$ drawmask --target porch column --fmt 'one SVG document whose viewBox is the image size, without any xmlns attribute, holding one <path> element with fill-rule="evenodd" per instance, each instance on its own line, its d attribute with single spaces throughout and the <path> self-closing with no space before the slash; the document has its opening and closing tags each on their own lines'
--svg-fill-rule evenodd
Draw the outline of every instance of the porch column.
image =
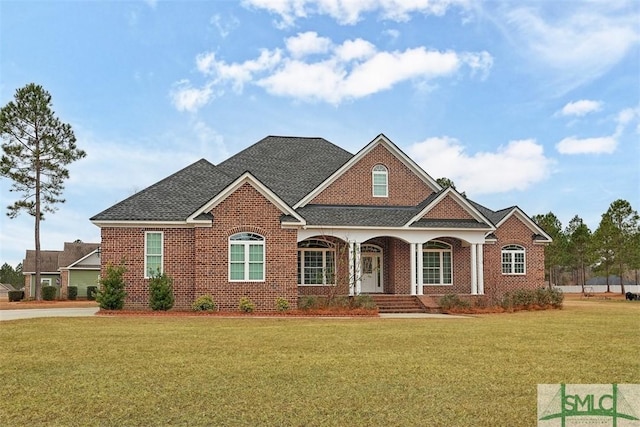
<svg viewBox="0 0 640 427">
<path fill-rule="evenodd" d="M 417 291 L 417 268 L 416 264 L 417 250 L 417 244 L 411 242 L 410 247 L 410 272 L 411 276 L 410 285 L 410 295 L 416 295 Z"/>
<path fill-rule="evenodd" d="M 470 247 L 471 263 L 471 295 L 478 295 L 478 287 L 477 272 L 478 268 L 477 257 L 477 244 L 473 243 Z"/>
<path fill-rule="evenodd" d="M 355 261 L 354 244 L 351 240 L 348 243 L 348 252 L 349 274 L 349 295 L 354 297 L 355 293 L 355 276 L 356 278 Z"/>
<path fill-rule="evenodd" d="M 361 253 L 361 246 L 360 242 L 354 242 L 355 262 L 355 270 L 356 274 L 355 279 L 355 294 L 360 295 L 362 291 L 361 289 L 362 281 L 362 276 Z"/>
<path fill-rule="evenodd" d="M 361 264 L 361 247 L 360 242 L 352 241 L 348 241 L 349 251 L 349 296 L 359 295 L 361 292 L 361 286 L 362 282 L 361 277 L 362 273 Z"/>
<path fill-rule="evenodd" d="M 477 244 L 477 259 L 478 279 L 477 277 L 478 283 L 478 293 L 484 296 L 484 276 L 483 253 L 483 244 Z"/>
<path fill-rule="evenodd" d="M 422 244 L 417 244 L 417 249 L 416 253 L 417 257 L 417 295 L 423 295 L 423 261 Z"/>
</svg>

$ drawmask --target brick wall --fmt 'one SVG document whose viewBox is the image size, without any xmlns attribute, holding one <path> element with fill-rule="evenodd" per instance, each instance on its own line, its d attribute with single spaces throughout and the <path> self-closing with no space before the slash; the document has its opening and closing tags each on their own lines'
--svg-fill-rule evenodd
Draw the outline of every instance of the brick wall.
<svg viewBox="0 0 640 427">
<path fill-rule="evenodd" d="M 125 309 L 149 309 L 149 280 L 144 278 L 144 255 L 145 231 L 162 231 L 164 240 L 164 272 L 173 278 L 173 283 L 176 308 L 189 308 L 194 300 L 194 229 L 188 228 L 156 228 L 130 227 L 124 228 L 106 227 L 101 229 L 101 276 L 105 277 L 105 272 L 107 264 L 118 265 L 123 262 L 127 269 L 124 275 L 126 285 L 127 297 L 125 301 Z"/>
<path fill-rule="evenodd" d="M 431 219 L 473 219 L 473 216 L 466 211 L 459 203 L 450 196 L 447 196 L 425 214 L 424 218 Z"/>
<path fill-rule="evenodd" d="M 221 310 L 237 311 L 240 298 L 248 297 L 255 303 L 257 311 L 274 311 L 276 298 L 285 298 L 294 309 L 297 305 L 297 231 L 292 229 L 282 229 L 280 223 L 281 212 L 255 189 L 250 184 L 245 184 L 213 209 L 214 223 L 212 228 L 196 228 L 195 233 L 195 297 L 210 294 Z M 228 282 L 228 254 L 229 236 L 241 232 L 252 232 L 265 237 L 265 282 Z"/>
<path fill-rule="evenodd" d="M 507 292 L 519 289 L 535 289 L 544 286 L 544 245 L 534 244 L 532 231 L 516 216 L 512 216 L 493 233 L 498 237 L 497 243 L 484 245 L 484 270 L 485 294 L 489 296 L 499 296 Z M 501 268 L 501 251 L 503 246 L 514 244 L 524 246 L 526 253 L 526 275 L 503 275 Z"/>
<path fill-rule="evenodd" d="M 378 145 L 317 196 L 313 199 L 312 204 L 363 205 L 375 205 L 406 206 L 417 205 L 429 196 L 434 191 L 420 179 L 403 163 L 382 145 Z M 372 197 L 372 168 L 379 163 L 388 168 L 388 197 Z"/>
</svg>

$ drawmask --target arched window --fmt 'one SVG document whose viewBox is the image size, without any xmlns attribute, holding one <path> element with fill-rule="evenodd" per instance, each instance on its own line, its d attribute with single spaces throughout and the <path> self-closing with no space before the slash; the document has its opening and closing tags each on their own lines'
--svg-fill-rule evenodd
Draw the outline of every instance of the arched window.
<svg viewBox="0 0 640 427">
<path fill-rule="evenodd" d="M 324 240 L 312 239 L 298 243 L 298 284 L 306 286 L 316 286 L 331 285 L 335 284 L 335 244 Z"/>
<path fill-rule="evenodd" d="M 451 245 L 440 241 L 430 241 L 423 244 L 423 284 L 428 285 L 452 285 L 452 252 Z"/>
<path fill-rule="evenodd" d="M 384 165 L 378 164 L 372 170 L 372 191 L 374 197 L 388 197 L 388 170 Z"/>
<path fill-rule="evenodd" d="M 229 239 L 229 281 L 265 281 L 265 241 L 264 237 L 254 233 L 245 232 L 232 235 Z"/>
<path fill-rule="evenodd" d="M 503 247 L 501 252 L 502 264 L 502 274 L 507 275 L 522 275 L 526 274 L 526 255 L 525 248 L 519 245 L 512 244 L 514 245 L 508 245 Z"/>
</svg>

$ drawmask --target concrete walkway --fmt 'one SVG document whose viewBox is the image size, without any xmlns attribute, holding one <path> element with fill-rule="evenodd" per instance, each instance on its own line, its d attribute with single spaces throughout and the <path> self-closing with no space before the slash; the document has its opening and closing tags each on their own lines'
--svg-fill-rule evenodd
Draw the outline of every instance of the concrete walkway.
<svg viewBox="0 0 640 427">
<path fill-rule="evenodd" d="M 52 317 L 83 317 L 95 315 L 99 309 L 98 307 L 91 307 L 89 308 L 58 308 L 36 309 L 26 309 L 4 310 L 0 310 L 0 321 L 35 318 Z"/>
</svg>

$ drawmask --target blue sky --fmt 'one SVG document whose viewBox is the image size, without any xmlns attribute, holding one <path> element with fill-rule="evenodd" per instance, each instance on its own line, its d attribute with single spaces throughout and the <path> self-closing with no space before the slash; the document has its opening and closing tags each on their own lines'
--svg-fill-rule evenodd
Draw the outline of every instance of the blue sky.
<svg viewBox="0 0 640 427">
<path fill-rule="evenodd" d="M 553 211 L 565 226 L 576 213 L 594 230 L 610 203 L 621 197 L 640 210 L 640 2 L 630 0 L 583 1 L 365 0 L 260 0 L 203 2 L 123 1 L 0 1 L 0 105 L 12 101 L 16 89 L 35 81 L 51 93 L 57 117 L 73 126 L 79 145 L 88 157 L 71 165 L 62 206 L 42 224 L 42 249 L 61 249 L 65 240 L 99 241 L 99 229 L 89 222 L 89 217 L 199 159 L 220 162 L 268 135 L 320 136 L 354 153 L 382 132 L 434 177 L 450 177 L 470 198 L 495 210 L 517 205 L 530 215 Z M 0 261 L 16 265 L 33 246 L 33 219 L 25 214 L 13 220 L 2 213 L 0 220 Z M 2 208 L 16 200 L 8 179 L 0 179 Z"/>
</svg>

